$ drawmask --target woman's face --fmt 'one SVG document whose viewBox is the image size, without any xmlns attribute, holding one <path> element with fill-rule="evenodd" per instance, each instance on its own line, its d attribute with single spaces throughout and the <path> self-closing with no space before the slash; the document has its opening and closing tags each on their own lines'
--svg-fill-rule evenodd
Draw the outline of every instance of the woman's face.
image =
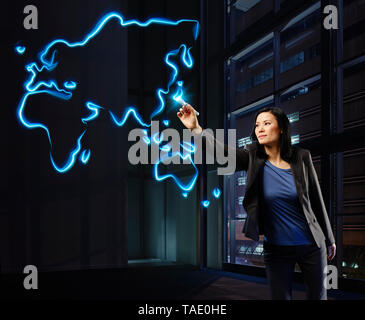
<svg viewBox="0 0 365 320">
<path fill-rule="evenodd" d="M 282 131 L 279 126 L 275 116 L 270 112 L 263 112 L 258 115 L 256 120 L 255 129 L 255 133 L 258 140 L 259 144 L 266 145 L 274 145 L 279 143 L 280 133 L 281 135 Z"/>
</svg>

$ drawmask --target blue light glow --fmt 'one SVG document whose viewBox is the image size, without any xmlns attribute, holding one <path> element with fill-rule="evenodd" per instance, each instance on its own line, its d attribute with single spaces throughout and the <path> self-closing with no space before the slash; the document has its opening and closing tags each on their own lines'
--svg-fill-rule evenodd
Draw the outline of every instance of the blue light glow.
<svg viewBox="0 0 365 320">
<path fill-rule="evenodd" d="M 68 81 L 64 82 L 64 87 L 68 89 L 72 89 L 71 90 L 76 88 L 77 85 L 76 82 L 72 81 Z"/>
<path fill-rule="evenodd" d="M 210 203 L 210 201 L 208 200 L 204 200 L 206 201 L 202 201 L 201 203 L 205 208 L 209 207 Z"/>
<path fill-rule="evenodd" d="M 157 135 L 160 133 L 156 132 L 158 133 L 155 133 L 152 137 L 153 142 L 158 145 L 161 144 L 161 141 L 162 143 L 164 136 L 162 132 L 160 136 L 158 140 L 157 138 Z"/>
<path fill-rule="evenodd" d="M 99 114 L 99 109 L 103 109 L 103 107 L 97 105 L 91 102 L 86 102 L 86 107 L 91 111 L 92 111 L 88 118 L 82 118 L 81 121 L 86 124 L 88 122 L 96 118 Z"/>
<path fill-rule="evenodd" d="M 52 154 L 52 141 L 49 129 L 44 124 L 26 119 L 24 112 L 28 98 L 34 95 L 45 94 L 50 95 L 63 100 L 71 100 L 74 91 L 78 85 L 75 81 L 68 80 L 63 82 L 62 86 L 58 85 L 57 81 L 53 79 L 46 81 L 37 81 L 37 76 L 46 73 L 52 72 L 58 65 L 56 58 L 56 45 L 64 45 L 70 48 L 85 46 L 100 32 L 107 23 L 113 19 L 117 19 L 122 27 L 127 27 L 133 25 L 141 27 L 147 27 L 153 24 L 157 24 L 171 26 L 176 26 L 183 23 L 194 23 L 193 31 L 194 39 L 197 39 L 199 31 L 199 23 L 197 20 L 185 19 L 174 21 L 162 18 L 153 18 L 143 22 L 135 20 L 125 20 L 120 13 L 112 12 L 103 16 L 90 31 L 79 41 L 71 42 L 64 39 L 56 39 L 45 45 L 38 55 L 39 63 L 33 61 L 26 65 L 25 69 L 28 73 L 28 77 L 24 83 L 24 87 L 25 91 L 18 104 L 17 115 L 19 122 L 25 127 L 29 129 L 41 129 L 46 132 L 50 145 L 50 160 L 55 170 L 60 173 L 64 173 L 72 168 L 79 153 L 79 159 L 82 164 L 86 164 L 89 160 L 91 151 L 88 149 L 81 152 L 82 146 L 81 141 L 86 131 L 81 134 L 77 140 L 76 146 L 69 153 L 67 159 L 63 165 L 56 164 Z M 165 96 L 169 95 L 170 87 L 177 83 L 179 89 L 173 98 L 183 102 L 183 81 L 177 81 L 179 74 L 179 69 L 177 65 L 174 61 L 179 58 L 184 67 L 189 69 L 193 67 L 194 61 L 189 48 L 184 44 L 180 44 L 179 47 L 167 53 L 164 58 L 165 63 L 171 72 L 168 84 L 165 88 L 156 88 L 156 95 L 158 105 L 150 116 L 150 123 L 145 122 L 135 107 L 129 107 L 124 110 L 121 117 L 117 117 L 112 111 L 108 110 L 112 121 L 116 125 L 120 127 L 124 125 L 130 116 L 142 127 L 150 128 L 152 119 L 163 111 L 166 105 Z M 183 191 L 190 191 L 193 187 L 197 179 L 198 171 L 190 155 L 195 152 L 195 147 L 187 142 L 183 142 L 182 147 L 191 154 L 184 156 L 180 152 L 171 156 L 179 156 L 183 159 L 190 158 L 196 172 L 193 178 L 189 183 L 184 184 L 175 176 L 171 174 L 159 176 L 158 171 L 158 165 L 161 161 L 155 165 L 155 176 L 157 181 L 161 181 L 168 178 L 172 178 Z M 90 113 L 87 117 L 81 118 L 82 123 L 86 125 L 99 116 L 99 112 L 104 108 L 90 101 L 86 101 L 85 104 Z M 150 145 L 152 139 L 156 144 L 161 144 L 163 137 L 163 133 L 158 139 L 155 134 L 151 139 L 146 131 L 143 141 Z M 15 50 L 17 54 L 22 54 L 26 51 L 24 46 L 16 46 Z M 165 145 L 161 149 L 165 151 L 171 151 L 171 146 Z M 170 120 L 166 119 L 162 121 L 165 126 L 169 126 Z"/>
<path fill-rule="evenodd" d="M 182 148 L 190 153 L 195 153 L 196 149 L 196 148 L 192 143 L 185 141 L 183 141 L 183 144 L 180 144 Z"/>
<path fill-rule="evenodd" d="M 142 126 L 146 127 L 150 127 L 152 125 L 144 123 L 141 117 L 134 107 L 130 107 L 128 108 L 127 108 L 124 114 L 121 119 L 122 120 L 118 120 L 114 114 L 110 111 L 109 112 L 111 116 L 112 119 L 116 125 L 120 127 L 124 125 L 128 118 L 130 114 L 132 114 L 137 122 Z"/>
<path fill-rule="evenodd" d="M 89 148 L 88 150 L 84 150 L 81 154 L 80 156 L 80 160 L 83 164 L 87 164 L 87 163 L 89 160 L 91 151 L 90 150 Z"/>
<path fill-rule="evenodd" d="M 81 140 L 86 131 L 86 129 L 80 136 L 77 140 L 77 144 L 71 152 L 65 164 L 61 167 L 58 166 L 55 162 L 53 158 L 51 152 L 50 154 L 50 158 L 53 166 L 59 173 L 63 173 L 68 171 L 74 165 L 76 158 L 77 154 L 80 152 L 81 148 Z"/>
<path fill-rule="evenodd" d="M 15 48 L 15 52 L 20 55 L 23 55 L 24 54 L 26 50 L 25 46 L 16 46 Z"/>
<path fill-rule="evenodd" d="M 170 145 L 165 145 L 161 147 L 160 146 L 160 150 L 167 152 L 168 152 L 172 149 Z"/>
<path fill-rule="evenodd" d="M 154 166 L 154 171 L 155 179 L 158 181 L 162 181 L 168 178 L 172 178 L 181 190 L 185 191 L 186 192 L 190 192 L 194 186 L 196 182 L 198 175 L 198 170 L 191 158 L 191 154 L 184 155 L 179 152 L 176 152 L 171 155 L 162 156 L 159 160 Z M 158 172 L 158 168 L 159 164 L 167 158 L 172 158 L 176 156 L 179 156 L 182 160 L 188 159 L 190 160 L 192 164 L 195 169 L 195 173 L 193 177 L 188 183 L 184 184 L 174 175 L 172 174 L 161 175 L 161 177 Z"/>
<path fill-rule="evenodd" d="M 219 199 L 221 195 L 221 190 L 217 187 L 215 188 L 214 188 L 212 192 L 213 196 L 217 199 Z"/>
</svg>

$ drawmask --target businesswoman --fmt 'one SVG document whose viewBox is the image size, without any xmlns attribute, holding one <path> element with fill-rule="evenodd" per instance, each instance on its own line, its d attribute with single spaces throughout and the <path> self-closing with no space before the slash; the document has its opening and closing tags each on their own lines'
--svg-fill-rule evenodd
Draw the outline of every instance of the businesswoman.
<svg viewBox="0 0 365 320">
<path fill-rule="evenodd" d="M 291 288 L 296 262 L 301 269 L 306 287 L 307 299 L 316 300 L 327 300 L 327 293 L 324 284 L 326 277 L 325 268 L 327 260 L 332 260 L 335 255 L 336 247 L 317 176 L 312 161 L 310 151 L 291 145 L 290 124 L 288 118 L 280 108 L 268 107 L 257 111 L 251 135 L 253 143 L 246 146 L 246 149 L 236 149 L 236 171 L 247 170 L 246 191 L 243 203 L 247 216 L 243 231 L 248 238 L 258 241 L 260 233 L 264 235 L 264 262 L 272 299 L 291 299 Z M 204 144 L 211 143 L 224 147 L 225 151 L 230 147 L 219 142 L 210 134 L 202 129 L 192 106 L 185 104 L 177 114 L 182 123 L 196 135 L 202 135 Z"/>
</svg>

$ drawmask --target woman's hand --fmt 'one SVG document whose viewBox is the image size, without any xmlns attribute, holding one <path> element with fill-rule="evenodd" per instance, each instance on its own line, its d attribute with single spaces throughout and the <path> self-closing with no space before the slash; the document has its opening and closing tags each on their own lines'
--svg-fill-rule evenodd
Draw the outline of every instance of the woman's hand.
<svg viewBox="0 0 365 320">
<path fill-rule="evenodd" d="M 198 122 L 197 116 L 194 109 L 191 105 L 187 104 L 186 104 L 181 107 L 178 112 L 177 115 L 186 128 L 199 132 L 203 131 Z"/>
<path fill-rule="evenodd" d="M 328 253 L 327 257 L 329 261 L 333 259 L 336 253 L 336 245 L 334 244 L 333 243 L 330 247 L 329 245 L 327 249 Z"/>
</svg>

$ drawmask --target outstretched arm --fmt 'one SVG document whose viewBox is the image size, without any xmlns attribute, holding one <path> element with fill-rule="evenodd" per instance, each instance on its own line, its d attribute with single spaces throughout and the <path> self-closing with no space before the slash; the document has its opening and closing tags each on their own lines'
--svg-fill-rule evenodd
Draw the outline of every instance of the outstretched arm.
<svg viewBox="0 0 365 320">
<path fill-rule="evenodd" d="M 203 130 L 199 124 L 195 110 L 192 106 L 188 104 L 184 104 L 177 114 L 177 115 L 186 128 L 187 128 L 195 135 L 202 135 L 203 143 L 203 149 L 208 150 L 217 150 L 221 148 L 220 150 L 224 150 L 225 154 L 231 155 L 232 153 L 236 157 L 235 161 L 236 161 L 235 171 L 240 171 L 248 169 L 249 157 L 248 151 L 244 149 L 238 149 L 234 147 L 225 144 L 218 140 L 208 131 Z"/>
</svg>

